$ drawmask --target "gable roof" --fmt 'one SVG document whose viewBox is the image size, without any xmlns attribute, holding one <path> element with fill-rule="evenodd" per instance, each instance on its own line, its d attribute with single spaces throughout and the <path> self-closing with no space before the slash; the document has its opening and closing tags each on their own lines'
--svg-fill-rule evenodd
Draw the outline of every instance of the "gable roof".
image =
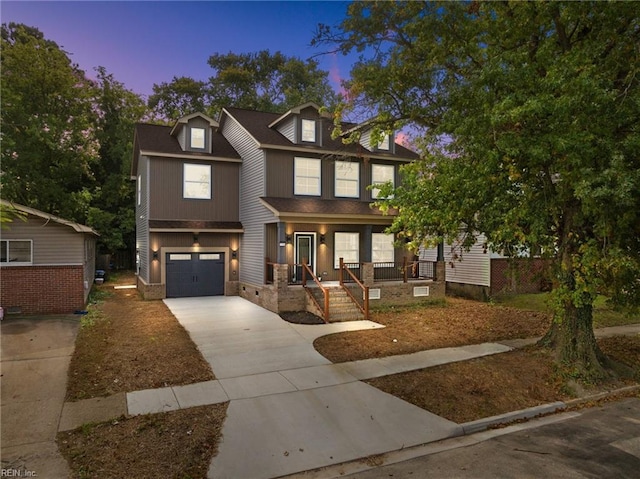
<svg viewBox="0 0 640 479">
<path fill-rule="evenodd" d="M 219 126 L 218 122 L 204 114 L 199 112 L 196 112 L 189 115 L 187 115 L 179 119 L 171 129 L 171 135 L 175 135 L 180 128 L 188 123 L 192 119 L 198 117 L 204 119 L 212 128 L 216 128 Z"/>
<path fill-rule="evenodd" d="M 220 124 L 224 123 L 226 115 L 234 119 L 251 135 L 261 148 L 306 150 L 327 153 L 347 154 L 354 156 L 365 156 L 372 158 L 405 161 L 409 161 L 419 158 L 418 154 L 397 143 L 395 147 L 395 153 L 387 152 L 372 152 L 358 144 L 344 144 L 340 138 L 334 139 L 331 136 L 334 127 L 332 121 L 325 121 L 321 122 L 323 130 L 322 136 L 323 146 L 319 146 L 293 143 L 274 128 L 270 127 L 278 123 L 286 116 L 295 110 L 291 110 L 283 115 L 277 113 L 263 112 L 232 107 L 223 108 Z M 355 127 L 355 124 L 343 122 L 343 129 L 347 130 Z M 312 105 L 306 104 L 301 109 Z"/>
<path fill-rule="evenodd" d="M 95 230 L 88 226 L 64 219 L 48 213 L 29 207 L 8 201 L 4 200 L 0 200 L 0 203 L 3 208 L 8 207 L 12 208 L 23 213 L 56 222 L 56 223 L 71 227 L 75 231 L 79 233 L 88 233 L 96 236 L 100 236 Z"/>
<path fill-rule="evenodd" d="M 269 124 L 269 128 L 272 128 L 283 121 L 290 116 L 300 114 L 304 109 L 308 108 L 312 108 L 316 110 L 321 116 L 327 118 L 331 118 L 331 116 L 326 113 L 319 113 L 320 107 L 316 103 L 312 102 L 308 102 L 304 104 L 291 109 Z"/>
<path fill-rule="evenodd" d="M 211 153 L 187 151 L 182 150 L 177 138 L 171 134 L 173 127 L 146 123 L 139 123 L 135 125 L 134 136 L 134 155 L 132 165 L 132 175 L 137 171 L 138 158 L 140 154 L 151 155 L 169 156 L 207 160 L 218 159 L 225 159 L 237 161 L 241 160 L 240 156 L 227 140 L 217 129 L 212 129 L 212 149 Z"/>
</svg>

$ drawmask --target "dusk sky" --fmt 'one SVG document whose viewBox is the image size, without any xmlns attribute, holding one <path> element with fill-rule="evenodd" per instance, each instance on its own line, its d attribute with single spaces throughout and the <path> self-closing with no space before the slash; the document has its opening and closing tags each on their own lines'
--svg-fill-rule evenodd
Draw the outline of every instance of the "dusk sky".
<svg viewBox="0 0 640 479">
<path fill-rule="evenodd" d="M 154 83 L 169 82 L 175 76 L 186 76 L 205 81 L 213 72 L 206 62 L 212 53 L 246 53 L 266 49 L 305 59 L 322 52 L 322 48 L 313 48 L 309 45 L 318 23 L 336 25 L 344 18 L 348 2 L 334 1 L 258 1 L 209 1 L 187 2 L 151 1 L 65 2 L 1 1 L 0 6 L 1 23 L 15 22 L 38 28 L 47 39 L 55 41 L 90 77 L 95 77 L 94 67 L 103 66 L 129 89 L 139 94 L 150 95 Z M 340 78 L 348 77 L 352 60 L 339 55 L 322 55 L 318 60 L 322 69 L 330 72 L 333 87 L 338 90 Z"/>
</svg>

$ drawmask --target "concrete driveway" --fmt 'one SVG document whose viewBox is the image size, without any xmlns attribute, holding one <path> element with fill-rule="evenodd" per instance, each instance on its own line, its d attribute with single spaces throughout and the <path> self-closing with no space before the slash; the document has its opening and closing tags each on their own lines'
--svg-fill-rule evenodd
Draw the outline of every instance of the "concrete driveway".
<svg viewBox="0 0 640 479">
<path fill-rule="evenodd" d="M 339 365 L 334 365 L 314 350 L 312 343 L 316 337 L 345 330 L 376 328 L 381 326 L 368 321 L 315 325 L 291 325 L 277 315 L 238 297 L 172 298 L 164 301 L 190 335 L 211 367 L 230 401 L 218 455 L 212 461 L 208 477 L 218 479 L 252 479 L 276 477 L 378 454 L 461 434 L 461 428 L 455 424 L 363 383 Z"/>
<path fill-rule="evenodd" d="M 4 319 L 1 324 L 1 380 L 1 451 L 3 476 L 48 478 L 56 479 L 69 477 L 67 464 L 60 454 L 55 441 L 66 392 L 67 373 L 80 321 L 74 315 L 54 318 Z"/>
</svg>

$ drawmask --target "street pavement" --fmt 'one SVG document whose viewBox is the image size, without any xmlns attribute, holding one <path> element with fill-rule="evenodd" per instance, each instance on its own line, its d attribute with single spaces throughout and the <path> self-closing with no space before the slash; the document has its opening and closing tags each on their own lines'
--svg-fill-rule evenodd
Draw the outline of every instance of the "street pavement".
<svg viewBox="0 0 640 479">
<path fill-rule="evenodd" d="M 564 479 L 596 478 L 601 479 L 637 479 L 640 475 L 640 398 L 635 397 L 576 412 L 565 413 L 520 425 L 440 442 L 414 450 L 415 458 L 351 473 L 355 469 L 363 469 L 367 464 L 355 463 L 291 477 L 311 479 L 336 477 L 356 479 L 408 478 L 417 479 L 435 478 L 462 479 L 511 479 L 543 478 Z M 403 459 L 398 453 L 378 458 L 379 465 Z"/>
</svg>

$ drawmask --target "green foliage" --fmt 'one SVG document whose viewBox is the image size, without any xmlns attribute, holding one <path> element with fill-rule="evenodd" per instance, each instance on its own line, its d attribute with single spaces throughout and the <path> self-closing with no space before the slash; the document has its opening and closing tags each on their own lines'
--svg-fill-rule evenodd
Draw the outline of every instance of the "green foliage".
<svg viewBox="0 0 640 479">
<path fill-rule="evenodd" d="M 94 135 L 95 113 L 92 107 L 91 86 L 84 74 L 54 42 L 45 39 L 38 30 L 17 24 L 2 25 L 1 36 L 2 151 L 1 176 L 3 198 L 67 218 L 82 222 L 86 219 L 87 197 L 84 192 L 93 179 L 91 170 L 96 160 L 98 146 Z"/>
<path fill-rule="evenodd" d="M 554 302 L 556 306 L 556 322 L 570 328 L 591 327 L 591 306 L 598 292 L 605 294 L 618 304 L 640 305 L 640 101 L 640 10 L 631 2 L 356 2 L 349 6 L 349 16 L 336 31 L 323 26 L 314 41 L 332 44 L 341 52 L 360 51 L 362 56 L 353 69 L 346 109 L 366 109 L 376 114 L 384 112 L 390 122 L 416 125 L 424 131 L 421 144 L 422 160 L 403 169 L 403 184 L 394 190 L 392 199 L 379 202 L 380 207 L 400 209 L 390 230 L 413 238 L 415 245 L 443 240 L 469 248 L 480 231 L 486 234 L 489 248 L 512 256 L 538 252 L 555 260 Z M 566 330 L 562 337 L 570 349 L 580 341 L 568 341 L 573 335 Z M 587 369 L 593 357 L 582 356 Z"/>
<path fill-rule="evenodd" d="M 566 286 L 560 297 L 577 305 L 591 301 L 597 292 L 607 293 L 618 303 L 640 303 L 640 162 L 638 158 L 640 111 L 640 30 L 637 5 L 626 2 L 611 3 L 589 2 L 473 3 L 451 2 L 354 2 L 338 31 L 320 28 L 316 43 L 333 43 L 341 52 L 360 51 L 362 56 L 352 71 L 347 109 L 366 108 L 375 113 L 384 112 L 389 121 L 412 124 L 426 129 L 420 144 L 424 159 L 403 169 L 404 184 L 393 191 L 393 199 L 380 202 L 380 207 L 401 209 L 392 229 L 415 239 L 416 243 L 455 242 L 463 232 L 463 246 L 471 246 L 479 231 L 486 233 L 491 249 L 513 255 L 536 250 L 559 261 L 558 281 Z"/>
<path fill-rule="evenodd" d="M 266 111 L 281 112 L 298 105 L 311 101 L 327 106 L 333 106 L 338 100 L 328 81 L 328 72 L 318 69 L 318 63 L 314 60 L 304 60 L 294 57 L 288 57 L 280 52 L 270 53 L 267 49 L 254 53 L 240 53 L 214 54 L 207 60 L 214 72 L 208 82 L 197 81 L 188 77 L 175 77 L 170 83 L 154 84 L 154 93 L 149 99 L 149 105 L 159 117 L 175 121 L 180 117 L 195 111 L 202 111 L 215 118 L 222 108 L 228 106 Z"/>
<path fill-rule="evenodd" d="M 3 198 L 94 227 L 100 233 L 99 248 L 102 252 L 111 253 L 124 248 L 131 248 L 134 243 L 135 224 L 133 211 L 134 193 L 130 175 L 130 164 L 132 156 L 132 134 L 134 123 L 146 115 L 146 107 L 141 98 L 129 91 L 102 67 L 97 68 L 97 82 L 90 81 L 55 42 L 46 39 L 37 29 L 18 24 L 2 25 L 2 142 L 1 181 Z"/>
</svg>

